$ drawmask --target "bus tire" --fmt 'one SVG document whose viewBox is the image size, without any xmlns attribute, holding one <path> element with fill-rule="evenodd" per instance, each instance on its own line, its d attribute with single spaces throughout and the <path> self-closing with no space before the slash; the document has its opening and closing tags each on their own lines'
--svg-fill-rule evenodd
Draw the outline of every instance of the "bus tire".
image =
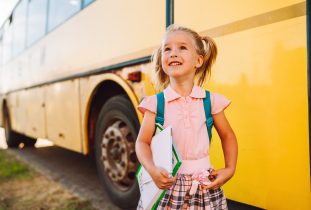
<svg viewBox="0 0 311 210">
<path fill-rule="evenodd" d="M 135 151 L 135 143 L 139 128 L 139 122 L 134 107 L 127 97 L 121 95 L 110 98 L 104 105 L 100 111 L 95 130 L 95 155 L 97 168 L 99 177 L 103 185 L 114 203 L 124 209 L 129 209 L 137 206 L 139 195 L 139 190 L 135 175 L 139 164 Z"/>
<path fill-rule="evenodd" d="M 3 110 L 4 116 L 4 123 L 5 135 L 7 146 L 10 148 L 15 148 L 19 146 L 19 145 L 22 141 L 21 135 L 20 135 L 12 130 L 11 127 L 11 123 L 9 113 L 7 108 L 5 106 Z"/>
<path fill-rule="evenodd" d="M 25 136 L 23 134 L 22 139 L 23 144 L 24 142 L 24 146 L 29 147 L 34 147 L 35 143 L 36 145 L 37 139 L 31 137 Z"/>
</svg>

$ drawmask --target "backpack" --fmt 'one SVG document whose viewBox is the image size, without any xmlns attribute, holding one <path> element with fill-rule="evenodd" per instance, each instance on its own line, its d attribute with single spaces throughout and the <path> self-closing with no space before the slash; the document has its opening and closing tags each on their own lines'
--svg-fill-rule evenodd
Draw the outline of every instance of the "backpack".
<svg viewBox="0 0 311 210">
<path fill-rule="evenodd" d="M 210 92 L 206 90 L 206 96 L 203 100 L 204 109 L 205 113 L 206 121 L 206 126 L 208 131 L 208 135 L 211 143 L 212 135 L 213 119 L 211 113 L 211 107 Z M 164 105 L 165 107 L 164 98 L 164 94 L 165 93 L 161 92 L 156 95 L 157 97 L 157 104 L 156 119 L 155 119 L 157 124 L 158 123 L 163 126 L 164 124 Z"/>
</svg>

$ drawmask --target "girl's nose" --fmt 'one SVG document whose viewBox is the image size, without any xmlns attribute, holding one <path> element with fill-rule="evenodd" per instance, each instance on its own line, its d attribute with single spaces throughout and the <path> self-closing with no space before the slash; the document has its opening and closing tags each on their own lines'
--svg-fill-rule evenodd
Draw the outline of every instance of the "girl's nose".
<svg viewBox="0 0 311 210">
<path fill-rule="evenodd" d="M 170 53 L 170 57 L 177 57 L 177 50 L 173 48 Z"/>
</svg>

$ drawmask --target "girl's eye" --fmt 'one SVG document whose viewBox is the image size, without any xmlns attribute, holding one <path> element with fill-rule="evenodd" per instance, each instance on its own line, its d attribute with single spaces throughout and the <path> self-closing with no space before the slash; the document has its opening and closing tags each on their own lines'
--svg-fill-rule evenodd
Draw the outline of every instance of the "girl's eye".
<svg viewBox="0 0 311 210">
<path fill-rule="evenodd" d="M 164 47 L 164 51 L 168 51 L 172 49 L 168 47 L 166 47 L 165 49 Z"/>
<path fill-rule="evenodd" d="M 188 48 L 184 46 L 181 46 L 180 49 L 182 50 L 186 50 Z"/>
</svg>

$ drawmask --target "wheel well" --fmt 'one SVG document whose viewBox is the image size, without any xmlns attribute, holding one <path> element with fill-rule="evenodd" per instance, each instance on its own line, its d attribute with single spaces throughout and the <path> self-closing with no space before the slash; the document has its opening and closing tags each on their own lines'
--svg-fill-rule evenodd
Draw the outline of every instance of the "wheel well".
<svg viewBox="0 0 311 210">
<path fill-rule="evenodd" d="M 94 153 L 94 139 L 96 123 L 98 118 L 99 113 L 102 107 L 106 102 L 108 99 L 114 96 L 119 95 L 123 95 L 127 96 L 126 92 L 125 91 L 121 86 L 116 83 L 112 81 L 105 81 L 100 84 L 97 87 L 90 103 L 90 107 L 87 121 L 87 139 L 89 149 L 89 153 Z"/>
<path fill-rule="evenodd" d="M 6 112 L 8 108 L 7 106 L 7 102 L 6 99 L 4 99 L 1 106 L 2 116 L 2 120 L 3 124 L 5 119 L 6 121 L 5 116 L 6 118 L 5 114 L 5 110 Z"/>
</svg>

